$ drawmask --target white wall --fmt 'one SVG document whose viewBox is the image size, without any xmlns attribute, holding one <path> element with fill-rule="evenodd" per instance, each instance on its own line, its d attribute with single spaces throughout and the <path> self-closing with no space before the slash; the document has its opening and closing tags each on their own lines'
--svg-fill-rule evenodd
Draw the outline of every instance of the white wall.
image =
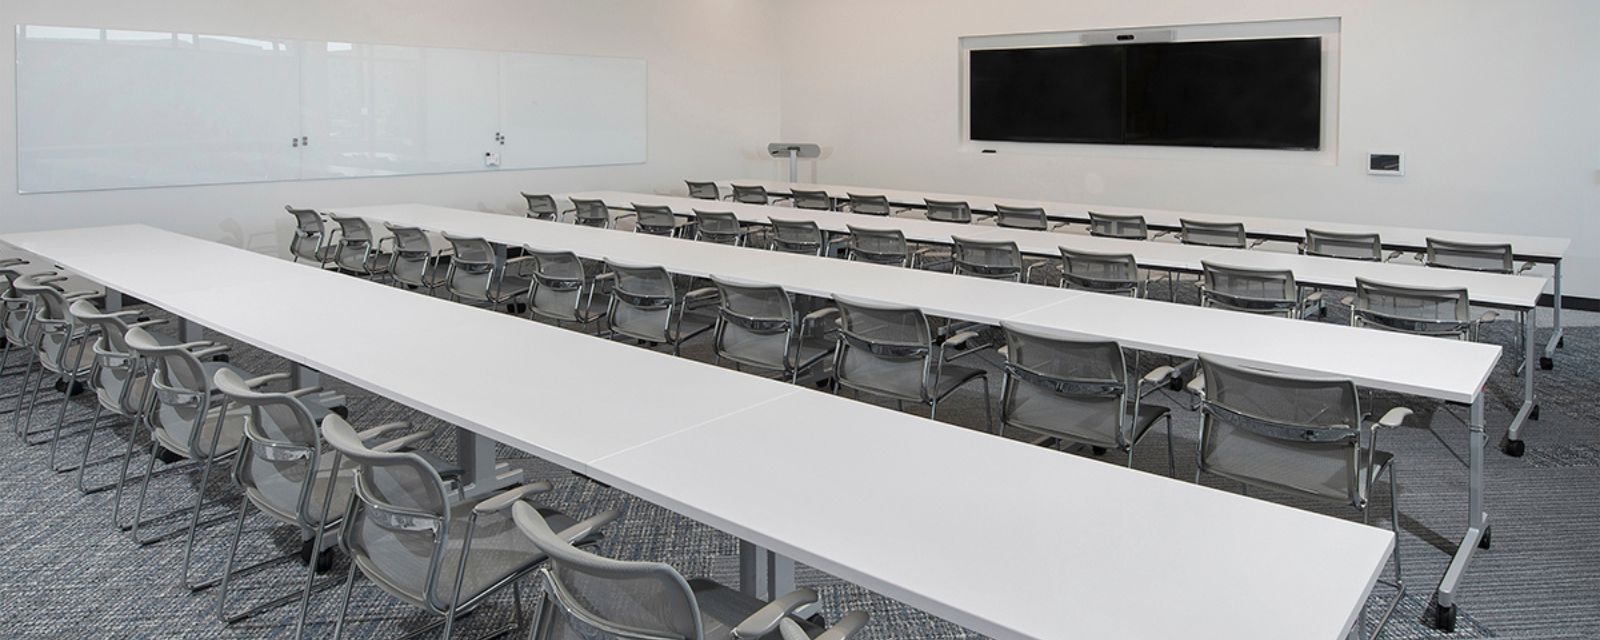
<svg viewBox="0 0 1600 640">
<path fill-rule="evenodd" d="M 559 191 L 601 187 L 651 191 L 681 185 L 684 177 L 745 175 L 770 163 L 760 151 L 777 134 L 777 46 L 770 41 L 769 4 L 737 0 L 474 0 L 465 3 L 433 0 L 6 0 L 0 3 L 0 35 L 5 41 L 0 71 L 0 230 L 13 231 L 143 221 L 184 233 L 282 253 L 291 219 L 281 208 L 288 203 L 320 207 L 414 201 L 461 207 L 510 210 L 521 207 L 518 191 Z M 645 165 L 127 190 L 18 196 L 16 183 L 15 74 L 13 35 L 17 24 L 88 26 L 432 46 L 622 56 L 648 59 L 649 155 Z"/>
<path fill-rule="evenodd" d="M 825 158 L 802 170 L 802 180 L 1258 215 L 1315 218 L 1572 237 L 1575 243 L 1568 269 L 1568 293 L 1600 298 L 1600 28 L 1600 2 L 1585 0 L 1236 0 L 1228 2 L 1173 2 L 1166 0 L 805 0 L 772 0 L 782 39 L 782 138 L 824 144 Z M 1183 150 L 1086 149 L 1073 155 L 980 154 L 960 151 L 958 40 L 960 36 L 1337 16 L 1342 20 L 1338 163 L 1273 162 L 1274 154 L 1206 154 Z M 1408 173 L 1403 179 L 1365 175 L 1366 152 L 1404 150 Z M 781 169 L 771 165 L 760 175 L 776 177 Z"/>
</svg>

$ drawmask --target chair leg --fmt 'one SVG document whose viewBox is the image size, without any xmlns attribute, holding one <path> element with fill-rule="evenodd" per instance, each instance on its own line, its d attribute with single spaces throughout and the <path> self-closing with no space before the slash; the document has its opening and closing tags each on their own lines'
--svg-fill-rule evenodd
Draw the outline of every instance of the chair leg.
<svg viewBox="0 0 1600 640">
<path fill-rule="evenodd" d="M 22 383 L 16 396 L 16 401 L 11 412 L 12 425 L 17 438 L 23 438 L 23 428 L 20 419 L 25 400 L 28 395 L 27 389 L 35 366 L 35 359 L 29 357 L 24 373 Z"/>
<path fill-rule="evenodd" d="M 227 623 L 226 606 L 229 584 L 243 531 L 249 504 L 248 496 L 241 496 L 239 504 L 235 530 L 230 545 L 221 576 L 217 594 L 217 616 L 220 621 Z"/>
<path fill-rule="evenodd" d="M 338 640 L 342 637 L 354 584 L 357 567 L 355 562 L 351 561 L 348 570 L 341 602 L 340 610 L 338 615 L 334 632 L 334 640 Z"/>
<path fill-rule="evenodd" d="M 984 402 L 986 421 L 986 431 L 994 433 L 996 425 L 994 419 L 991 394 L 986 376 L 981 379 L 984 395 Z"/>
<path fill-rule="evenodd" d="M 95 432 L 99 426 L 100 419 L 103 413 L 103 405 L 96 400 L 95 409 L 82 451 L 80 463 L 77 469 L 76 480 L 77 487 L 81 493 L 86 494 L 91 493 L 86 488 L 84 481 L 86 469 L 90 463 L 90 455 Z M 108 457 L 104 461 L 111 461 L 115 457 Z"/>
<path fill-rule="evenodd" d="M 152 438 L 149 457 L 144 476 L 141 481 L 140 491 L 136 503 L 136 507 L 131 528 L 131 533 L 135 541 L 139 542 L 139 530 L 141 525 L 142 513 L 153 474 L 159 448 L 159 442 Z"/>
<path fill-rule="evenodd" d="M 1169 477 L 1176 477 L 1175 466 L 1175 457 L 1173 435 L 1172 418 L 1170 412 L 1164 416 L 1166 424 L 1167 455 L 1169 463 Z"/>
<path fill-rule="evenodd" d="M 120 518 L 120 510 L 124 488 L 128 478 L 128 473 L 136 446 L 140 420 L 136 419 L 130 432 L 126 450 L 123 456 L 119 478 L 115 486 L 115 493 L 113 499 L 113 511 L 112 515 L 113 525 L 119 529 L 123 529 Z"/>
<path fill-rule="evenodd" d="M 190 573 L 194 549 L 200 526 L 201 514 L 205 505 L 206 492 L 212 468 L 216 465 L 216 461 L 208 458 L 201 462 L 202 470 L 200 483 L 196 488 L 196 494 L 187 535 L 180 579 L 181 583 L 191 591 L 197 591 L 207 588 L 216 584 L 216 579 L 197 582 L 191 580 Z"/>
</svg>

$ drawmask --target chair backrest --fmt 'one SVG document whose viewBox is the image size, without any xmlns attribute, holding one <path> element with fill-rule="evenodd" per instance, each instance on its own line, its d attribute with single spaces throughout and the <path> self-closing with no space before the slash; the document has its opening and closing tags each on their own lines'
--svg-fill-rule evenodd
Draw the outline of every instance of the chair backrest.
<svg viewBox="0 0 1600 640">
<path fill-rule="evenodd" d="M 447 578 L 440 571 L 449 537 L 451 520 L 446 488 L 438 473 L 417 453 L 377 451 L 366 446 L 353 428 L 338 415 L 329 415 L 321 423 L 322 439 L 355 467 L 353 494 L 342 531 L 344 546 L 361 561 L 363 573 L 373 574 L 385 584 L 385 588 L 399 590 L 414 601 L 427 603 L 438 614 L 449 610 L 448 598 L 441 599 L 437 581 Z M 447 585 L 444 596 L 454 585 Z"/>
<path fill-rule="evenodd" d="M 1135 257 L 1131 254 L 1114 254 L 1080 251 L 1060 247 L 1062 266 L 1062 287 L 1138 297 L 1142 294 L 1143 281 L 1139 276 Z"/>
<path fill-rule="evenodd" d="M 623 264 L 607 260 L 606 267 L 615 275 L 608 312 L 610 328 L 621 335 L 656 342 L 671 342 L 669 331 L 673 310 L 678 302 L 672 276 L 662 267 Z"/>
<path fill-rule="evenodd" d="M 848 236 L 848 260 L 902 266 L 909 266 L 911 253 L 903 232 L 897 229 L 874 229 L 847 225 Z"/>
<path fill-rule="evenodd" d="M 532 272 L 529 302 L 530 308 L 536 315 L 563 321 L 580 321 L 578 314 L 584 287 L 589 278 L 589 267 L 575 254 L 569 251 L 536 249 L 524 246 L 524 253 L 531 258 Z"/>
<path fill-rule="evenodd" d="M 65 279 L 53 272 L 44 272 L 18 278 L 11 287 L 15 292 L 31 301 L 29 308 L 33 314 L 29 324 L 29 345 L 35 347 L 40 362 L 55 367 L 58 363 L 66 366 L 67 370 L 82 373 L 92 361 L 86 357 L 74 363 L 68 362 L 80 349 L 85 338 L 69 311 L 69 303 L 64 292 L 56 282 Z"/>
<path fill-rule="evenodd" d="M 526 217 L 544 220 L 555 220 L 559 213 L 559 207 L 554 197 L 548 194 L 531 194 L 524 192 L 520 194 L 526 199 L 527 205 Z"/>
<path fill-rule="evenodd" d="M 1199 462 L 1201 470 L 1265 488 L 1363 504 L 1364 488 L 1361 481 L 1365 466 L 1360 443 L 1361 415 L 1356 386 L 1349 380 L 1295 376 L 1266 371 L 1202 354 L 1199 359 L 1205 380 Z"/>
<path fill-rule="evenodd" d="M 432 245 L 426 232 L 419 227 L 399 226 L 385 222 L 384 225 L 394 239 L 395 244 L 390 271 L 392 276 L 401 283 L 417 286 L 426 286 L 428 272 L 434 261 Z"/>
<path fill-rule="evenodd" d="M 247 407 L 249 417 L 243 428 L 244 440 L 234 472 L 234 479 L 246 490 L 246 495 L 269 512 L 292 515 L 307 530 L 323 521 L 320 504 L 314 502 L 312 492 L 319 467 L 322 444 L 318 428 L 308 407 L 298 398 L 281 392 L 263 392 L 250 388 L 244 379 L 232 370 L 221 369 L 212 376 L 213 385 L 232 405 Z M 344 515 L 341 511 L 330 510 L 330 519 Z"/>
<path fill-rule="evenodd" d="M 341 268 L 363 274 L 369 270 L 368 260 L 372 257 L 375 247 L 374 235 L 369 222 L 359 217 L 349 217 L 330 214 L 329 218 L 340 226 L 340 238 L 334 260 Z"/>
<path fill-rule="evenodd" d="M 840 326 L 838 346 L 835 356 L 835 376 L 840 384 L 885 395 L 921 401 L 927 401 L 933 372 L 933 353 L 929 323 L 924 313 L 918 308 L 886 306 L 835 295 L 835 301 L 840 311 Z"/>
<path fill-rule="evenodd" d="M 1295 317 L 1299 309 L 1299 289 L 1291 270 L 1256 269 L 1228 266 L 1202 261 L 1203 274 L 1201 296 L 1202 305 L 1259 314 Z"/>
<path fill-rule="evenodd" d="M 713 346 L 719 356 L 742 364 L 781 371 L 788 370 L 788 357 L 798 336 L 793 305 L 787 293 L 780 286 L 745 282 L 714 276 L 712 280 L 720 295 L 718 318 L 714 334 Z"/>
<path fill-rule="evenodd" d="M 486 301 L 499 276 L 498 260 L 493 244 L 481 237 L 456 236 L 445 232 L 443 238 L 451 244 L 453 252 L 446 278 L 446 287 L 452 294 L 474 301 Z"/>
<path fill-rule="evenodd" d="M 1141 215 L 1118 215 L 1097 213 L 1092 211 L 1087 213 L 1090 219 L 1089 231 L 1092 236 L 1137 240 L 1147 240 L 1149 236 L 1149 230 L 1145 217 Z"/>
<path fill-rule="evenodd" d="M 1126 364 L 1122 348 L 1114 341 L 1083 340 L 1043 335 L 1003 324 L 1007 343 L 1004 371 L 1007 376 L 1001 402 L 1001 420 L 1007 425 L 1066 437 L 1074 441 L 1112 448 L 1125 448 L 1132 443 L 1131 421 L 1126 419 L 1129 401 Z"/>
<path fill-rule="evenodd" d="M 612 221 L 609 209 L 602 200 L 571 198 L 574 205 L 574 223 L 583 226 L 610 228 Z"/>
<path fill-rule="evenodd" d="M 30 323 L 32 300 L 28 297 L 23 295 L 15 289 L 15 284 L 24 276 L 19 267 L 28 264 L 25 260 L 0 267 L 0 310 L 3 310 L 4 335 L 11 342 L 19 345 L 31 343 L 31 337 L 25 337 L 24 333 Z"/>
<path fill-rule="evenodd" d="M 813 221 L 797 221 L 769 218 L 769 249 L 782 252 L 806 254 L 821 256 L 825 253 L 825 237 L 819 226 Z"/>
<path fill-rule="evenodd" d="M 997 204 L 995 223 L 1001 227 L 1035 230 L 1049 230 L 1049 223 L 1047 215 L 1044 209 L 1040 207 L 1014 207 Z"/>
<path fill-rule="evenodd" d="M 76 321 L 93 330 L 95 341 L 92 347 L 95 359 L 95 373 L 89 380 L 102 406 L 124 416 L 132 416 L 141 410 L 142 394 L 136 356 L 126 342 L 125 335 L 129 328 L 124 320 L 125 314 L 103 312 L 90 300 L 76 300 L 68 310 Z"/>
<path fill-rule="evenodd" d="M 973 218 L 971 208 L 967 202 L 957 201 L 948 201 L 925 199 L 926 213 L 926 218 L 930 220 L 963 224 L 972 222 Z"/>
<path fill-rule="evenodd" d="M 143 360 L 149 386 L 147 398 L 155 401 L 147 418 L 152 426 L 166 431 L 173 440 L 187 443 L 189 457 L 202 458 L 209 453 L 210 442 L 201 442 L 202 423 L 210 409 L 213 390 L 211 377 L 207 375 L 203 364 L 183 345 L 163 345 L 153 336 L 142 328 L 134 326 L 125 333 L 126 345 Z"/>
<path fill-rule="evenodd" d="M 290 240 L 290 251 L 292 256 L 320 262 L 323 257 L 321 251 L 327 237 L 325 225 L 320 214 L 313 209 L 302 209 L 291 206 L 285 206 L 285 210 L 295 218 L 296 228 Z"/>
<path fill-rule="evenodd" d="M 1219 223 L 1195 221 L 1186 219 L 1180 219 L 1180 228 L 1179 239 L 1184 244 L 1203 246 L 1229 248 L 1247 248 L 1248 240 L 1243 223 Z"/>
<path fill-rule="evenodd" d="M 739 244 L 743 242 L 742 226 L 735 214 L 731 212 L 705 211 L 694 209 L 696 236 L 697 240 L 721 244 Z"/>
<path fill-rule="evenodd" d="M 691 198 L 711 200 L 720 200 L 721 196 L 719 187 L 713 182 L 698 182 L 685 180 L 688 189 L 688 193 Z"/>
<path fill-rule="evenodd" d="M 828 211 L 833 210 L 833 200 L 826 191 L 793 189 L 791 191 L 794 207 L 801 209 Z"/>
<path fill-rule="evenodd" d="M 770 204 L 770 197 L 766 189 L 762 186 L 755 186 L 732 184 L 733 199 L 737 202 L 747 204 L 765 205 Z"/>
<path fill-rule="evenodd" d="M 1395 285 L 1357 278 L 1355 299 L 1351 322 L 1357 326 L 1367 326 L 1420 335 L 1447 336 L 1465 339 L 1470 336 L 1471 314 L 1467 288 L 1424 288 Z"/>
<path fill-rule="evenodd" d="M 1509 274 L 1514 272 L 1514 253 L 1511 244 L 1484 244 L 1456 242 L 1427 237 L 1426 241 L 1425 262 L 1428 266 L 1455 269 Z"/>
<path fill-rule="evenodd" d="M 666 639 L 703 640 L 703 631 L 700 611 L 692 589 L 682 575 L 665 563 L 616 560 L 595 555 L 571 545 L 554 531 L 537 509 L 526 501 L 512 506 L 513 520 L 520 530 L 547 559 L 540 571 L 545 581 L 545 598 L 535 636 L 541 640 L 581 640 L 595 638 L 617 638 L 629 640 L 661 640 Z"/>
<path fill-rule="evenodd" d="M 850 212 L 865 215 L 888 216 L 893 212 L 887 197 L 882 195 L 860 195 L 852 193 L 847 193 Z"/>
<path fill-rule="evenodd" d="M 1305 232 L 1305 237 L 1302 247 L 1302 254 L 1318 256 L 1367 261 L 1380 261 L 1384 258 L 1379 233 L 1343 233 L 1314 230 L 1308 228 Z"/>
<path fill-rule="evenodd" d="M 637 232 L 655 235 L 670 235 L 676 230 L 676 217 L 670 207 L 662 205 L 646 205 L 634 203 L 632 207 L 636 215 L 635 228 Z"/>
<path fill-rule="evenodd" d="M 954 269 L 956 274 L 1021 282 L 1024 274 L 1024 266 L 1022 256 L 1017 244 L 1011 241 L 986 241 L 952 236 Z"/>
</svg>

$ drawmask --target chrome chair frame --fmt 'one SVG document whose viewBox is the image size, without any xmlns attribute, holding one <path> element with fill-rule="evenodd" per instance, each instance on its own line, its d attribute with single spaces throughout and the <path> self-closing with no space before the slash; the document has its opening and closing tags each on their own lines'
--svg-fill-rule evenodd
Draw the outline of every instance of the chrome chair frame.
<svg viewBox="0 0 1600 640">
<path fill-rule="evenodd" d="M 838 295 L 833 297 L 840 310 L 840 324 L 833 362 L 832 392 L 838 395 L 840 388 L 848 388 L 859 394 L 863 392 L 895 399 L 898 407 L 903 409 L 904 400 L 930 406 L 930 419 L 936 419 L 938 403 L 961 386 L 953 386 L 941 395 L 934 395 L 943 373 L 945 363 L 982 352 L 982 345 L 968 345 L 981 335 L 975 331 L 959 331 L 935 346 L 927 316 L 920 309 L 882 305 Z M 859 349 L 876 358 L 890 358 L 908 361 L 920 360 L 922 370 L 918 396 L 901 395 L 850 381 L 842 364 L 852 349 Z M 873 310 L 912 312 L 917 319 L 924 340 L 913 342 L 895 342 L 870 339 L 851 331 L 849 315 L 851 307 Z M 985 412 L 988 432 L 995 429 L 992 402 L 986 372 L 979 369 L 972 380 L 979 381 L 984 393 Z M 966 347 L 965 351 L 954 354 L 947 353 L 947 349 Z"/>
</svg>

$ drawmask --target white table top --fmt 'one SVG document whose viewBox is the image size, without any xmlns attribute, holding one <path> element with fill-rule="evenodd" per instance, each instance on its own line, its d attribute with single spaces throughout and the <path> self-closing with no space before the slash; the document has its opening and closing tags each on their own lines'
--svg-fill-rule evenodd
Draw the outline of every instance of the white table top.
<svg viewBox="0 0 1600 640">
<path fill-rule="evenodd" d="M 1563 258 L 1570 247 L 1571 239 L 1564 238 L 1366 224 L 1136 208 L 1130 207 L 1054 202 L 1023 199 L 843 185 L 799 183 L 759 180 L 717 181 L 725 189 L 732 184 L 762 186 L 772 193 L 787 194 L 790 189 L 825 191 L 834 198 L 846 198 L 848 193 L 886 196 L 893 204 L 921 206 L 925 199 L 964 201 L 977 210 L 992 211 L 996 204 L 1021 207 L 1043 207 L 1050 215 L 1087 222 L 1087 212 L 1125 215 L 1142 214 L 1153 229 L 1177 229 L 1180 219 L 1213 222 L 1242 222 L 1251 236 L 1293 240 L 1304 237 L 1306 229 L 1348 233 L 1379 233 L 1385 246 L 1391 248 L 1422 249 L 1428 237 L 1471 243 L 1510 243 L 1519 257 L 1554 260 Z"/>
<path fill-rule="evenodd" d="M 594 477 L 754 543 L 995 638 L 1335 638 L 1352 621 L 1394 538 L 1385 532 L 1264 502 L 1242 503 L 1237 495 L 1011 441 L 873 406 L 841 405 L 825 395 L 807 390 L 595 462 Z"/>
<path fill-rule="evenodd" d="M 1355 277 L 1404 286 L 1466 288 L 1473 303 L 1521 309 L 1535 307 L 1549 279 L 1536 275 L 1510 275 L 1429 268 L 1416 263 L 1400 262 L 1373 263 L 1268 251 L 1194 246 L 1171 242 L 1127 240 L 1078 234 L 995 227 L 987 224 L 962 225 L 915 218 L 869 216 L 724 202 L 718 203 L 682 197 L 593 190 L 565 196 L 602 200 L 610 206 L 631 208 L 632 203 L 670 206 L 675 212 L 688 213 L 694 209 L 730 211 L 746 222 L 766 223 L 770 218 L 815 221 L 823 230 L 845 232 L 847 224 L 868 228 L 901 230 L 912 241 L 950 244 L 953 236 L 979 240 L 1016 242 L 1024 254 L 1057 258 L 1060 247 L 1091 252 L 1129 254 L 1143 267 L 1198 272 L 1206 259 L 1223 265 L 1291 270 L 1301 285 L 1353 289 Z"/>
<path fill-rule="evenodd" d="M 655 264 L 688 275 L 714 274 L 779 285 L 793 292 L 822 296 L 842 295 L 884 303 L 919 307 L 931 314 L 994 325 L 1006 321 L 1028 320 L 1045 328 L 1125 341 L 1132 347 L 1187 357 L 1203 352 L 1248 360 L 1262 367 L 1304 372 L 1308 363 L 1318 363 L 1316 371 L 1351 378 L 1364 386 L 1458 402 L 1475 400 L 1499 357 L 1500 346 L 1411 336 L 1330 324 L 1273 318 L 1151 300 L 1135 300 L 1092 293 L 699 242 L 503 215 L 418 205 L 397 205 L 340 209 L 340 213 L 483 237 L 496 242 L 568 249 L 585 258 L 609 257 L 631 263 Z M 1147 333 L 1128 332 L 1135 326 L 1148 327 Z M 1371 361 L 1376 354 L 1389 359 Z"/>
<path fill-rule="evenodd" d="M 255 254 L 135 226 L 4 236 L 0 240 L 51 259 L 212 328 L 584 473 L 738 536 L 998 638 L 1130 637 L 1165 638 L 1178 635 L 1233 638 L 1338 637 L 1353 620 L 1392 550 L 1393 536 L 1382 530 L 993 437 L 865 404 Z M 852 496 L 820 512 L 807 506 L 820 496 Z M 717 401 L 687 401 L 708 388 L 718 388 Z M 974 482 L 940 482 L 958 467 Z M 134 236 L 143 250 L 123 253 L 117 246 Z"/>
</svg>

